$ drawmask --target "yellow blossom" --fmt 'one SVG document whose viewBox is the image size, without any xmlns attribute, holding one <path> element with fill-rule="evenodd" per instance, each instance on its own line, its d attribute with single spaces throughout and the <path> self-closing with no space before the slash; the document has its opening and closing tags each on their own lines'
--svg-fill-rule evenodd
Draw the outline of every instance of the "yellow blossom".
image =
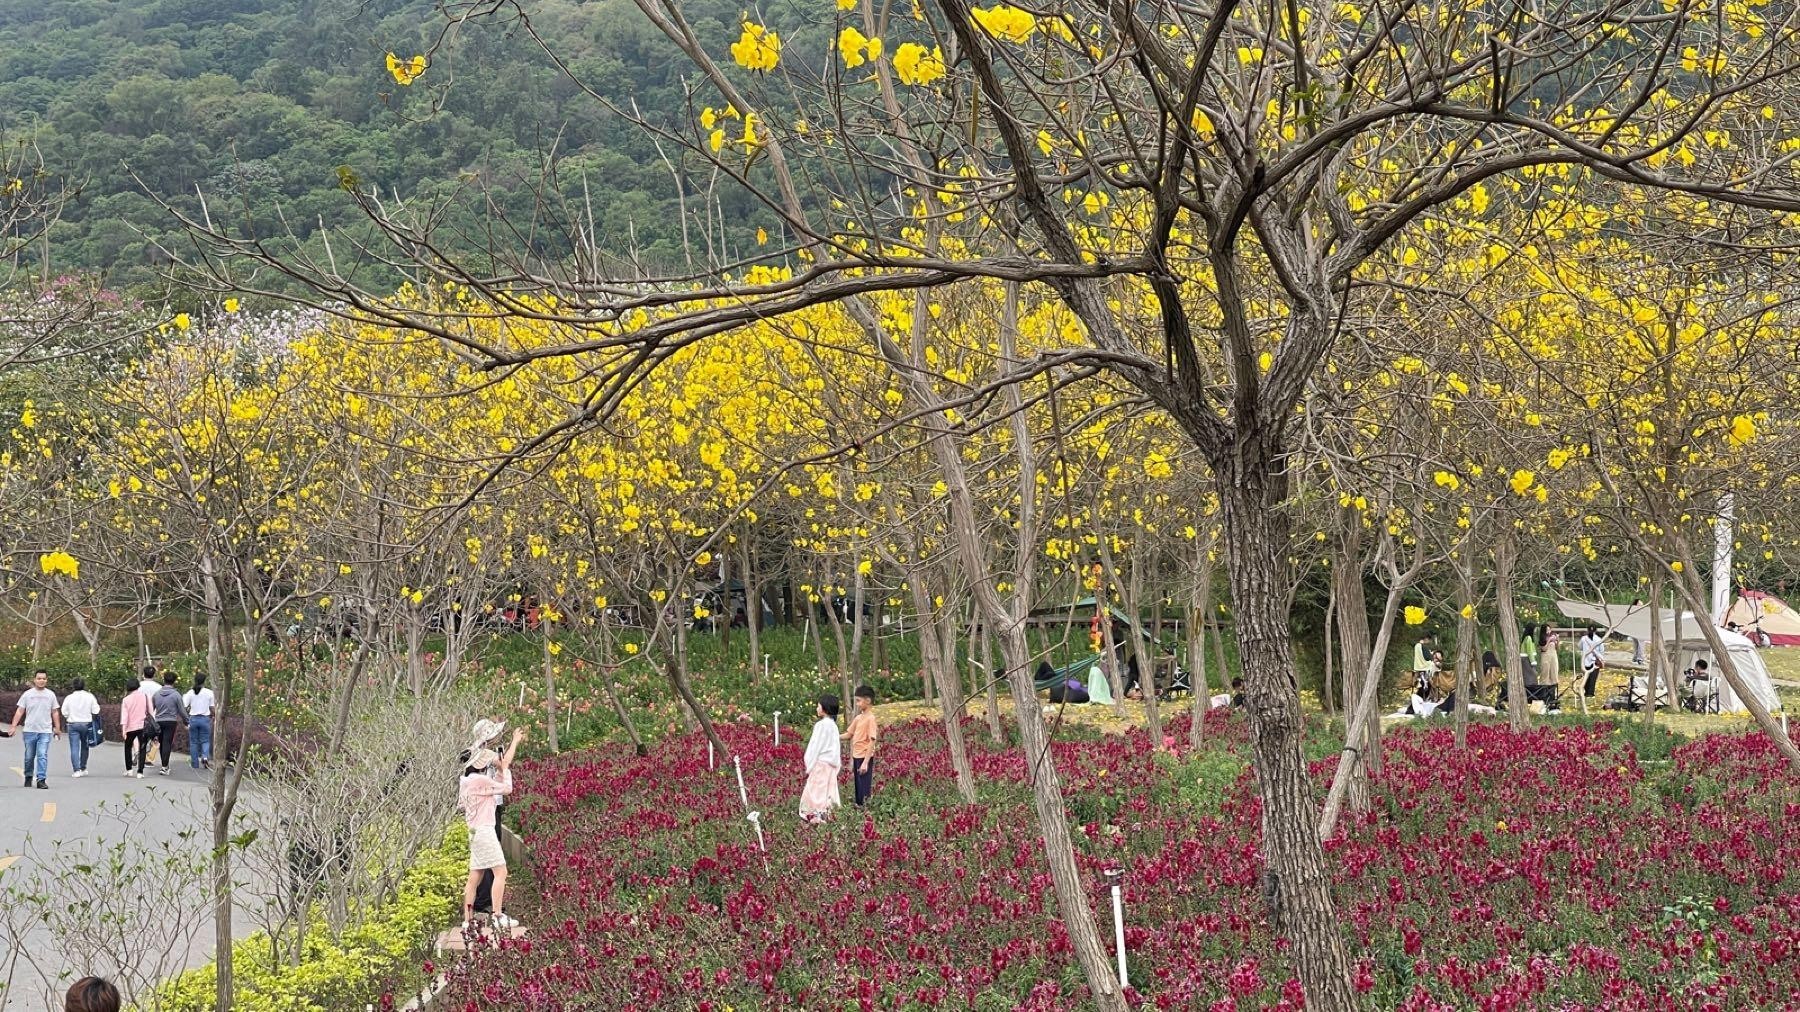
<svg viewBox="0 0 1800 1012">
<path fill-rule="evenodd" d="M 753 71 L 766 72 L 775 69 L 780 60 L 781 39 L 778 33 L 754 22 L 746 20 L 742 24 L 742 31 L 739 39 L 729 47 L 733 59 L 740 66 Z"/>
<path fill-rule="evenodd" d="M 941 48 L 934 46 L 928 52 L 924 46 L 917 43 L 908 42 L 900 45 L 893 58 L 893 66 L 901 82 L 906 85 L 916 87 L 929 85 L 944 77 L 946 70 Z"/>
<path fill-rule="evenodd" d="M 1021 43 L 1028 41 L 1036 25 L 1036 18 L 1028 12 L 1004 3 L 988 8 L 974 8 L 971 12 L 973 19 L 988 34 L 1003 41 Z"/>
<path fill-rule="evenodd" d="M 386 66 L 396 83 L 402 86 L 409 86 L 424 73 L 428 65 L 426 57 L 422 55 L 416 55 L 404 60 L 391 51 L 386 54 Z"/>
<path fill-rule="evenodd" d="M 40 556 L 39 562 L 42 573 L 46 575 L 61 574 L 72 580 L 79 579 L 80 562 L 63 550 L 57 550 Z"/>
<path fill-rule="evenodd" d="M 837 48 L 846 68 L 854 68 L 862 65 L 866 62 L 879 60 L 882 50 L 882 43 L 879 37 L 872 38 L 864 36 L 855 26 L 846 26 L 840 31 L 837 41 Z"/>
</svg>

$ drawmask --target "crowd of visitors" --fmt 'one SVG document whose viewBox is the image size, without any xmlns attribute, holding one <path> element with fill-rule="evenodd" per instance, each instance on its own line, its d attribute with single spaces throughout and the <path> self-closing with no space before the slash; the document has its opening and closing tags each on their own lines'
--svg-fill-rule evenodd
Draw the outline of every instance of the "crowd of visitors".
<svg viewBox="0 0 1800 1012">
<path fill-rule="evenodd" d="M 159 674 L 153 664 L 142 668 L 140 685 L 125 694 L 120 707 L 120 731 L 123 740 L 126 776 L 143 779 L 151 744 L 156 744 L 161 776 L 169 776 L 178 728 L 186 727 L 190 767 L 197 771 L 210 768 L 215 697 L 203 674 L 194 676 L 189 690 L 184 693 L 177 687 L 178 677 L 172 670 Z M 67 694 L 60 698 L 50 689 L 47 670 L 35 671 L 31 688 L 21 695 L 6 736 L 23 733 L 25 788 L 48 789 L 51 743 L 67 734 L 71 779 L 88 776 L 92 751 L 105 740 L 101 703 L 80 678 L 71 680 Z"/>
</svg>

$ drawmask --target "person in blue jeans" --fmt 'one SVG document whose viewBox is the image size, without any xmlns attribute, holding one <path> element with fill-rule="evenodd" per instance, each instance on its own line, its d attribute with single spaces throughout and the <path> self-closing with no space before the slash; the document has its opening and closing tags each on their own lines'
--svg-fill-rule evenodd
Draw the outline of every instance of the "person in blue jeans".
<svg viewBox="0 0 1800 1012">
<path fill-rule="evenodd" d="M 22 724 L 24 729 L 24 771 L 26 787 L 47 788 L 48 759 L 51 740 L 61 734 L 61 716 L 57 708 L 57 698 L 47 687 L 48 673 L 40 669 L 34 674 L 33 687 L 20 696 L 8 734 L 18 733 Z"/>
<path fill-rule="evenodd" d="M 214 694 L 205 684 L 207 677 L 203 674 L 196 674 L 192 690 L 184 696 L 183 701 L 189 715 L 188 734 L 190 764 L 194 769 L 210 768 L 212 737 L 212 723 L 214 708 Z"/>
<path fill-rule="evenodd" d="M 70 692 L 62 701 L 61 710 L 64 728 L 68 732 L 72 778 L 86 777 L 91 749 L 98 730 L 100 706 L 93 694 L 86 690 L 84 679 L 77 678 L 72 683 Z"/>
</svg>

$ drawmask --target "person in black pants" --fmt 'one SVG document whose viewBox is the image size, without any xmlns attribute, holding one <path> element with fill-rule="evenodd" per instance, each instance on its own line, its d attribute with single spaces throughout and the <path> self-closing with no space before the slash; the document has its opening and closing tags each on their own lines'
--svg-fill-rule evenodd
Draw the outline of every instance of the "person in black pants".
<svg viewBox="0 0 1800 1012">
<path fill-rule="evenodd" d="M 175 743 L 175 734 L 177 727 L 187 724 L 188 716 L 180 691 L 175 687 L 177 675 L 172 671 L 165 671 L 164 684 L 151 699 L 151 714 L 155 723 L 159 745 L 160 774 L 168 777 Z"/>
<path fill-rule="evenodd" d="M 872 793 L 873 764 L 878 738 L 877 718 L 873 711 L 874 693 L 868 685 L 857 687 L 854 696 L 855 715 L 851 721 L 848 730 L 841 736 L 851 741 L 851 754 L 856 806 L 865 807 Z"/>
</svg>

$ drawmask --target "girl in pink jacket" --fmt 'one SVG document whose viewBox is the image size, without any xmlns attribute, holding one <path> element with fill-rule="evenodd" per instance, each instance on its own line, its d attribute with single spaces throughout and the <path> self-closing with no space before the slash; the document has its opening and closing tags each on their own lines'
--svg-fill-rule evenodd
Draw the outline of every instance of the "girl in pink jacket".
<svg viewBox="0 0 1800 1012">
<path fill-rule="evenodd" d="M 124 736 L 126 769 L 124 775 L 143 779 L 149 743 L 154 734 L 153 725 L 147 730 L 150 702 L 149 696 L 134 688 L 123 699 L 121 707 L 121 726 Z M 137 749 L 135 771 L 132 762 L 132 750 L 134 743 Z"/>
</svg>

